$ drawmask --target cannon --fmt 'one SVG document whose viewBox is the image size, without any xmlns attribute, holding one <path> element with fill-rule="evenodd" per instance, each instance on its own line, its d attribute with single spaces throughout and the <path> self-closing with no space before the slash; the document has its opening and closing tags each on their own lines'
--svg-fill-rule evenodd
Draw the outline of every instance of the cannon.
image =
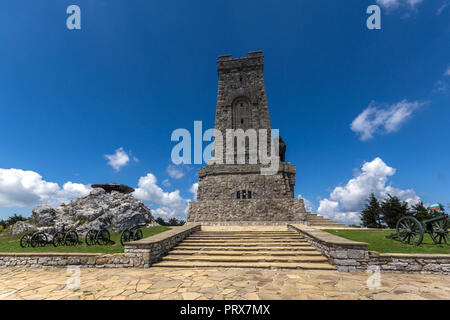
<svg viewBox="0 0 450 320">
<path fill-rule="evenodd" d="M 34 248 L 37 247 L 43 247 L 50 243 L 47 236 L 44 232 L 36 232 L 32 233 L 26 233 L 21 237 L 19 242 L 21 247 L 24 248 L 30 247 L 30 246 Z"/>
<path fill-rule="evenodd" d="M 135 241 L 139 240 L 143 238 L 143 235 L 142 230 L 138 227 L 140 226 L 136 226 L 132 228 L 128 228 L 122 231 L 120 238 L 120 242 L 122 246 L 123 246 L 125 242 L 134 241 Z"/>
<path fill-rule="evenodd" d="M 396 227 L 396 234 L 392 234 L 387 238 L 396 238 L 405 244 L 417 246 L 421 244 L 425 233 L 429 234 L 435 244 L 442 244 L 442 242 L 448 245 L 448 233 L 447 216 L 441 216 L 425 220 L 421 222 L 414 217 L 410 216 L 405 216 L 398 220 Z"/>
<path fill-rule="evenodd" d="M 78 236 L 77 231 L 73 230 L 64 231 L 64 227 L 62 231 L 56 232 L 53 236 L 51 240 L 49 240 L 49 236 L 44 232 L 40 231 L 32 233 L 25 233 L 20 239 L 19 243 L 22 248 L 33 247 L 43 247 L 49 244 L 53 244 L 54 247 L 63 246 L 61 245 L 72 246 L 77 245 L 81 243 Z"/>
<path fill-rule="evenodd" d="M 104 229 L 97 230 L 95 229 L 91 229 L 86 233 L 85 237 L 85 241 L 86 245 L 90 246 L 93 245 L 112 245 L 116 243 L 110 239 L 110 233 L 108 230 Z"/>
<path fill-rule="evenodd" d="M 56 232 L 52 239 L 52 245 L 56 247 L 64 245 L 68 246 L 72 246 L 80 244 L 78 233 L 75 230 L 71 229 L 67 231 L 65 231 L 65 227 L 63 224 L 62 231 Z"/>
</svg>

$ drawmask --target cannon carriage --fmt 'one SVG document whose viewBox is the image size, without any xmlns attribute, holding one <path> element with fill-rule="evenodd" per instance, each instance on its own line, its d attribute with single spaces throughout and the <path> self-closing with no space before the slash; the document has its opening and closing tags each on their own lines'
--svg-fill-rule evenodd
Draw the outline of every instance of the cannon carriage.
<svg viewBox="0 0 450 320">
<path fill-rule="evenodd" d="M 50 240 L 50 235 L 42 231 L 27 233 L 21 236 L 19 243 L 22 248 L 33 247 L 31 248 L 42 247 L 51 244 L 55 247 L 64 246 L 73 246 L 81 244 L 78 234 L 75 229 L 71 229 L 65 232 L 64 225 L 62 231 L 59 231 L 54 234 Z"/>
<path fill-rule="evenodd" d="M 142 226 L 134 226 L 136 227 L 128 228 L 122 231 L 120 238 L 120 242 L 122 246 L 123 246 L 125 242 L 134 241 L 135 241 L 139 240 L 143 238 L 143 233 L 141 229 L 139 228 Z"/>
<path fill-rule="evenodd" d="M 103 229 L 91 229 L 86 233 L 85 238 L 85 242 L 87 246 L 98 245 L 112 245 L 116 243 L 112 240 L 111 241 L 110 233 L 107 229 L 101 228 Z"/>
<path fill-rule="evenodd" d="M 406 216 L 398 220 L 396 227 L 396 234 L 387 237 L 392 238 L 396 238 L 405 244 L 417 246 L 421 244 L 425 233 L 429 234 L 435 244 L 441 244 L 443 243 L 448 244 L 449 239 L 448 236 L 448 225 L 446 216 L 441 216 L 425 220 L 421 222 L 414 217 L 410 216 Z"/>
</svg>

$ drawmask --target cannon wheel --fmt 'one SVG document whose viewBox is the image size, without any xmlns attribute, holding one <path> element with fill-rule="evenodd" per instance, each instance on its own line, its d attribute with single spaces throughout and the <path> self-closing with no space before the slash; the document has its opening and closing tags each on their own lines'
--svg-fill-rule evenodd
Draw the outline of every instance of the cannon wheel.
<svg viewBox="0 0 450 320">
<path fill-rule="evenodd" d="M 74 246 L 78 244 L 78 235 L 76 231 L 72 230 L 69 230 L 65 235 L 64 240 L 64 244 L 67 246 Z"/>
<path fill-rule="evenodd" d="M 22 236 L 20 239 L 20 246 L 23 248 L 29 247 L 31 244 L 31 240 L 32 234 L 28 233 L 27 233 L 23 235 Z"/>
<path fill-rule="evenodd" d="M 410 245 L 411 244 L 416 246 L 420 245 L 423 239 L 424 234 L 424 230 L 421 223 L 415 218 L 410 216 L 400 218 L 397 224 L 396 228 L 397 230 L 397 234 L 398 238 L 402 243 Z"/>
<path fill-rule="evenodd" d="M 52 242 L 54 247 L 56 247 L 64 245 L 64 241 L 65 235 L 63 232 L 56 232 L 54 236 L 53 237 Z"/>
<path fill-rule="evenodd" d="M 135 229 L 134 235 L 134 239 L 135 241 L 139 240 L 143 238 L 143 234 L 141 229 L 137 229 L 136 231 Z"/>
<path fill-rule="evenodd" d="M 448 231 L 447 220 L 445 219 L 433 222 L 431 226 L 433 226 L 431 230 L 430 235 L 432 239 L 435 244 L 442 244 L 442 239 L 446 245 L 448 242 Z"/>
<path fill-rule="evenodd" d="M 86 234 L 85 239 L 85 244 L 89 246 L 94 245 L 96 244 L 96 240 L 97 232 L 99 231 L 93 230 L 89 230 Z"/>
<path fill-rule="evenodd" d="M 38 247 L 44 247 L 47 243 L 47 237 L 44 232 L 38 232 L 32 235 L 30 243 L 33 248 Z"/>
<path fill-rule="evenodd" d="M 98 232 L 96 237 L 96 241 L 98 245 L 106 245 L 110 243 L 110 234 L 108 230 L 104 229 L 103 229 Z"/>
<path fill-rule="evenodd" d="M 123 247 L 124 243 L 130 241 L 130 230 L 128 229 L 124 229 L 126 230 L 122 231 L 120 238 L 120 242 Z"/>
</svg>

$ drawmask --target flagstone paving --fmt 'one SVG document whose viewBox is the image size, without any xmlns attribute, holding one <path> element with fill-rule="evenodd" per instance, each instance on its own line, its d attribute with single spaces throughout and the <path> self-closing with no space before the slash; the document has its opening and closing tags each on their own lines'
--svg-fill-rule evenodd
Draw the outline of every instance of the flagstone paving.
<svg viewBox="0 0 450 320">
<path fill-rule="evenodd" d="M 367 281 L 371 274 L 361 273 L 340 273 L 336 271 L 302 270 L 235 269 L 213 268 L 198 269 L 154 268 L 145 269 L 100 269 L 80 268 L 80 287 L 71 277 L 74 273 L 62 268 L 33 269 L 0 268 L 0 299 L 103 299 L 107 300 L 140 299 L 183 299 L 190 300 L 213 299 L 373 299 L 450 299 L 450 276 L 440 275 L 381 273 L 381 285 L 375 289 L 368 288 Z M 376 283 L 373 273 L 369 284 L 373 287 Z"/>
</svg>

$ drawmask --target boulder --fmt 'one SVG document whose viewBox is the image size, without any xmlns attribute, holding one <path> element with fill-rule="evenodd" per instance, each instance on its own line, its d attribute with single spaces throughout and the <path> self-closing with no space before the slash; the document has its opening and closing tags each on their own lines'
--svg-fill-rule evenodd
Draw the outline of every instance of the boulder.
<svg viewBox="0 0 450 320">
<path fill-rule="evenodd" d="M 135 191 L 134 189 L 128 186 L 122 184 L 110 183 L 108 184 L 94 184 L 90 187 L 95 188 L 101 188 L 105 190 L 107 192 L 117 191 L 122 193 L 127 194 L 131 193 Z"/>
<path fill-rule="evenodd" d="M 56 215 L 56 211 L 53 207 L 46 205 L 40 205 L 32 210 L 32 216 L 31 214 L 32 219 L 36 222 L 37 226 L 41 227 L 50 226 L 52 225 Z"/>
<path fill-rule="evenodd" d="M 135 226 L 150 225 L 154 222 L 150 209 L 140 200 L 130 195 L 120 191 L 112 190 L 107 191 L 102 188 L 94 188 L 89 195 L 73 200 L 67 204 L 63 204 L 56 208 L 48 206 L 39 206 L 32 210 L 32 218 L 36 223 L 35 230 L 47 232 L 51 234 L 57 231 L 72 229 L 76 229 L 82 235 L 90 229 L 97 229 L 105 228 L 113 232 L 120 232 L 127 228 L 130 228 Z M 26 226 L 18 223 L 12 228 L 24 232 L 31 228 Z"/>
<path fill-rule="evenodd" d="M 38 227 L 28 222 L 24 221 L 18 221 L 20 222 L 16 222 L 12 227 L 12 235 L 18 235 L 22 233 L 36 231 L 38 230 Z"/>
</svg>

